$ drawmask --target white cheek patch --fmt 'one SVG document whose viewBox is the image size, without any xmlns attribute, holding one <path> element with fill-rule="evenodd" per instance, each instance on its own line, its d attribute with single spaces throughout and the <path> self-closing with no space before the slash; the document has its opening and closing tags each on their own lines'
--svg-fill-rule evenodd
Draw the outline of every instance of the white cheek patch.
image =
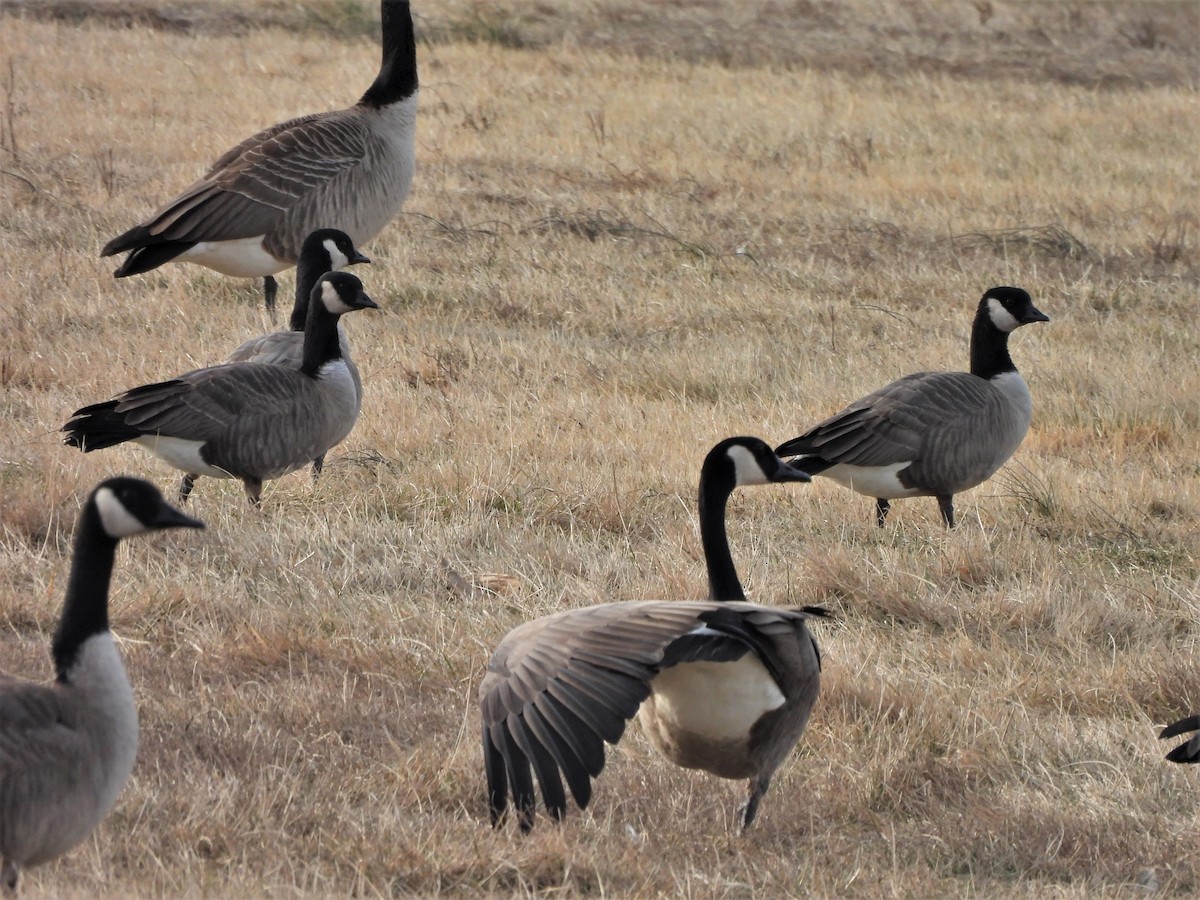
<svg viewBox="0 0 1200 900">
<path fill-rule="evenodd" d="M 94 499 L 104 530 L 111 538 L 120 539 L 145 532 L 148 528 L 123 505 L 109 487 L 102 487 L 96 493 Z"/>
<path fill-rule="evenodd" d="M 332 239 L 327 239 L 322 243 L 329 256 L 331 270 L 340 270 L 346 267 L 349 263 L 349 259 L 340 249 Z"/>
<path fill-rule="evenodd" d="M 1003 305 L 1003 304 L 994 297 L 989 299 L 988 304 L 989 316 L 993 324 L 1000 330 L 1007 333 L 1011 333 L 1021 324 Z"/>
<path fill-rule="evenodd" d="M 735 484 L 739 486 L 747 485 L 766 484 L 769 480 L 754 454 L 747 448 L 738 443 L 728 448 L 727 455 L 735 465 Z"/>
<path fill-rule="evenodd" d="M 328 280 L 322 283 L 321 290 L 321 296 L 322 302 L 327 310 L 332 314 L 339 315 L 352 311 L 352 307 L 345 303 L 342 299 L 333 283 Z"/>
</svg>

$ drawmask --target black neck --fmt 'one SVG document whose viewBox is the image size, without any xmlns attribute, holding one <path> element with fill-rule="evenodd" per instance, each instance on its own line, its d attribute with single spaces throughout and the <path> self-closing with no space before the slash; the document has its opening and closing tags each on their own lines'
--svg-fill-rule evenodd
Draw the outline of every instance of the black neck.
<svg viewBox="0 0 1200 900">
<path fill-rule="evenodd" d="M 408 0 L 381 0 L 381 25 L 382 60 L 380 70 L 375 80 L 358 102 L 362 105 L 378 109 L 411 97 L 418 88 L 415 35 Z"/>
<path fill-rule="evenodd" d="M 975 375 L 987 379 L 1003 373 L 1017 371 L 1008 350 L 1009 333 L 1001 330 L 992 322 L 987 301 L 980 304 L 973 325 L 970 346 L 970 372 Z"/>
<path fill-rule="evenodd" d="M 699 499 L 699 510 L 701 541 L 709 578 L 709 599 L 716 601 L 742 601 L 746 599 L 732 558 L 726 531 L 726 505 L 731 492 L 731 487 L 706 477 L 706 472 L 702 474 Z"/>
<path fill-rule="evenodd" d="M 289 327 L 291 331 L 299 332 L 305 329 L 311 293 L 318 279 L 328 271 L 326 267 L 317 263 L 307 255 L 302 252 L 296 266 L 296 293 L 293 308 L 289 322 Z M 328 258 L 324 254 L 313 254 L 320 256 L 324 260 Z"/>
<path fill-rule="evenodd" d="M 76 530 L 72 564 L 62 616 L 52 644 L 57 680 L 64 683 L 81 644 L 90 637 L 109 630 L 108 596 L 117 542 L 104 531 L 98 511 L 93 503 L 87 503 L 81 515 Z"/>
<path fill-rule="evenodd" d="M 315 378 L 323 365 L 342 356 L 337 326 L 340 316 L 331 313 L 319 298 L 310 301 L 304 332 L 303 358 L 300 372 Z"/>
</svg>

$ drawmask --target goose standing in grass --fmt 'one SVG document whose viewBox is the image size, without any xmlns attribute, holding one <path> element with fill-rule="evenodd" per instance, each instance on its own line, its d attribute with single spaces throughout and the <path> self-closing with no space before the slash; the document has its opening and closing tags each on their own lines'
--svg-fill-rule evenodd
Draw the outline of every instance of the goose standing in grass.
<svg viewBox="0 0 1200 900">
<path fill-rule="evenodd" d="M 883 526 L 892 499 L 917 496 L 935 496 L 947 527 L 955 527 L 953 496 L 990 478 L 1013 455 L 1028 430 L 1032 414 L 1032 398 L 1008 351 L 1008 335 L 1022 325 L 1050 320 L 1034 306 L 1027 291 L 1016 287 L 992 287 L 981 297 L 970 337 L 970 372 L 919 372 L 904 377 L 864 397 L 795 438 L 775 448 L 777 453 L 811 474 L 826 476 L 857 492 L 876 498 L 877 523 Z"/>
<path fill-rule="evenodd" d="M 1159 735 L 1160 740 L 1176 737 L 1193 731 L 1197 732 L 1186 741 L 1170 750 L 1165 758 L 1171 761 L 1179 763 L 1200 763 L 1200 714 L 1185 718 L 1165 727 Z"/>
<path fill-rule="evenodd" d="M 377 306 L 355 276 L 342 271 L 323 275 L 312 290 L 305 328 L 303 361 L 299 369 L 277 364 L 231 363 L 191 371 L 168 381 L 134 388 L 112 400 L 78 409 L 64 426 L 65 443 L 88 452 L 133 440 L 193 479 L 199 475 L 241 479 L 250 501 L 259 506 L 263 482 L 293 472 L 319 457 L 348 436 L 358 417 L 359 403 L 356 386 L 342 353 L 337 324 L 341 314 Z M 180 497 L 185 500 L 192 484 L 185 478 Z"/>
<path fill-rule="evenodd" d="M 204 524 L 167 504 L 156 487 L 137 478 L 113 478 L 98 484 L 82 508 L 74 535 L 74 554 L 61 619 L 52 644 L 56 681 L 48 686 L 0 674 L 0 887 L 15 894 L 20 868 L 45 863 L 69 851 L 88 836 L 112 808 L 134 765 L 138 738 L 137 713 L 130 685 L 108 625 L 109 589 L 117 543 L 127 536 L 175 527 L 204 528 Z"/>
<path fill-rule="evenodd" d="M 418 90 L 415 36 L 408 0 L 381 0 L 382 62 L 378 76 L 354 107 L 300 117 L 267 128 L 224 153 L 200 179 L 142 223 L 109 241 L 100 255 L 129 254 L 113 274 L 118 278 L 143 273 L 172 260 L 201 264 L 223 274 L 238 277 L 263 277 L 266 306 L 273 311 L 277 286 L 273 275 L 296 263 L 304 238 L 318 227 L 335 227 L 347 233 L 358 246 L 374 238 L 399 212 L 409 192 L 414 172 L 414 143 Z"/>
<path fill-rule="evenodd" d="M 742 827 L 750 826 L 775 771 L 801 737 L 819 690 L 820 654 L 806 622 L 824 611 L 814 608 L 776 608 L 747 603 L 731 556 L 725 528 L 726 503 L 735 486 L 811 480 L 807 474 L 782 462 L 762 440 L 740 436 L 717 443 L 703 462 L 699 492 L 700 529 L 709 582 L 708 601 L 616 602 L 561 612 L 518 626 L 503 639 L 492 656 L 479 689 L 484 763 L 492 824 L 497 826 L 505 815 L 510 787 L 522 831 L 532 829 L 536 806 L 531 766 L 549 813 L 557 820 L 566 815 L 564 780 L 581 809 L 591 800 L 591 782 L 605 766 L 604 743 L 617 743 L 628 720 L 639 714 L 645 733 L 659 751 L 678 766 L 705 770 L 724 778 L 749 780 L 749 796 L 742 813 Z"/>
<path fill-rule="evenodd" d="M 318 229 L 305 238 L 297 263 L 295 299 L 287 331 L 277 331 L 246 340 L 230 354 L 226 362 L 247 362 L 284 365 L 299 370 L 303 365 L 304 330 L 311 293 L 318 279 L 327 272 L 340 270 L 349 265 L 370 263 L 370 259 L 357 250 L 348 235 L 337 229 Z M 354 383 L 357 405 L 361 408 L 362 386 L 360 373 L 351 356 L 348 340 L 339 321 L 338 330 L 341 353 Z M 197 473 L 188 473 L 181 487 L 182 495 L 189 494 Z M 319 477 L 323 467 L 324 457 L 323 453 L 312 461 L 313 478 Z"/>
</svg>

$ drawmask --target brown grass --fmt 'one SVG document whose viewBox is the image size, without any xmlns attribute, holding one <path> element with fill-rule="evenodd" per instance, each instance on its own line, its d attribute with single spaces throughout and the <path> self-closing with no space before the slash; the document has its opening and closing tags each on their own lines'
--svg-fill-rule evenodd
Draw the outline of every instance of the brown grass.
<svg viewBox="0 0 1200 900">
<path fill-rule="evenodd" d="M 247 509 L 237 484 L 201 481 L 192 504 L 209 531 L 136 543 L 121 552 L 112 609 L 144 723 L 138 766 L 114 813 L 83 848 L 25 878 L 31 896 L 273 895 L 952 896 L 1069 897 L 1200 893 L 1196 772 L 1164 763 L 1155 726 L 1200 708 L 1200 356 L 1194 5 L 1187 3 L 639 3 L 599 0 L 585 4 L 420 3 L 422 92 L 418 178 L 404 216 L 366 249 L 377 263 L 361 273 L 384 312 L 347 322 L 367 387 L 363 418 L 315 488 L 300 474 L 268 485 L 262 512 Z M 42 677 L 68 565 L 69 534 L 81 496 L 106 473 L 139 472 L 172 487 L 177 477 L 134 448 L 83 456 L 58 445 L 56 430 L 77 405 L 211 361 L 263 326 L 256 288 L 184 266 L 117 283 L 96 251 L 254 127 L 353 100 L 375 72 L 372 3 L 161 4 L 159 22 L 137 4 L 30 3 L 5 2 L 0 37 L 0 386 L 7 426 L 0 438 L 0 609 L 4 670 Z M 611 757 L 590 810 L 525 838 L 487 828 L 473 694 L 490 649 L 509 628 L 535 615 L 612 598 L 694 597 L 704 585 L 693 510 L 698 461 L 718 438 L 744 432 L 779 441 L 873 387 L 914 368 L 963 368 L 972 304 L 994 283 L 1024 285 L 1053 321 L 1016 334 L 1012 349 L 1035 394 L 1035 425 L 1016 458 L 995 480 L 959 498 L 961 528 L 945 534 L 931 499 L 897 503 L 887 529 L 875 529 L 870 501 L 829 484 L 743 492 L 729 509 L 735 557 L 756 600 L 829 605 L 841 621 L 820 629 L 826 684 L 806 737 L 778 778 L 750 835 L 733 828 L 743 787 L 663 765 L 634 726 Z"/>
</svg>

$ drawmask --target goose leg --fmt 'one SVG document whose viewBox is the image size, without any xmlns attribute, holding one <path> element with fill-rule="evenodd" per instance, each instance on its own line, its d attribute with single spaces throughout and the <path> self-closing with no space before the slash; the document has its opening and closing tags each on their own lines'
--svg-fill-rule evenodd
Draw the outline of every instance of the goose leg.
<svg viewBox="0 0 1200 900">
<path fill-rule="evenodd" d="M 323 454 L 313 459 L 312 464 L 312 476 L 315 483 L 322 473 L 324 460 L 324 454 Z"/>
<path fill-rule="evenodd" d="M 953 529 L 955 526 L 955 522 L 953 504 L 953 495 L 937 495 L 937 500 L 940 512 L 947 527 Z"/>
<path fill-rule="evenodd" d="M 195 480 L 201 476 L 196 473 L 189 473 L 184 475 L 180 482 L 179 493 L 179 499 L 181 503 L 186 502 L 194 486 Z"/>
<path fill-rule="evenodd" d="M 275 318 L 275 309 L 278 286 L 276 279 L 270 275 L 265 275 L 263 281 L 263 288 L 265 308 L 270 313 L 273 323 Z"/>
<path fill-rule="evenodd" d="M 251 477 L 243 478 L 244 489 L 246 494 L 252 505 L 257 508 L 261 508 L 261 492 L 263 483 L 261 479 Z"/>
<path fill-rule="evenodd" d="M 876 517 L 878 526 L 884 527 L 886 517 L 890 508 L 890 504 L 888 500 L 883 498 L 876 498 Z"/>
<path fill-rule="evenodd" d="M 765 795 L 770 783 L 770 777 L 760 776 L 749 781 L 749 796 L 745 804 L 741 807 L 742 817 L 742 831 L 746 831 L 752 824 L 755 818 L 760 800 Z"/>
<path fill-rule="evenodd" d="M 5 859 L 1 868 L 0 866 L 0 888 L 6 896 L 16 896 L 17 892 L 18 873 L 18 869 L 15 863 L 10 860 Z"/>
</svg>

